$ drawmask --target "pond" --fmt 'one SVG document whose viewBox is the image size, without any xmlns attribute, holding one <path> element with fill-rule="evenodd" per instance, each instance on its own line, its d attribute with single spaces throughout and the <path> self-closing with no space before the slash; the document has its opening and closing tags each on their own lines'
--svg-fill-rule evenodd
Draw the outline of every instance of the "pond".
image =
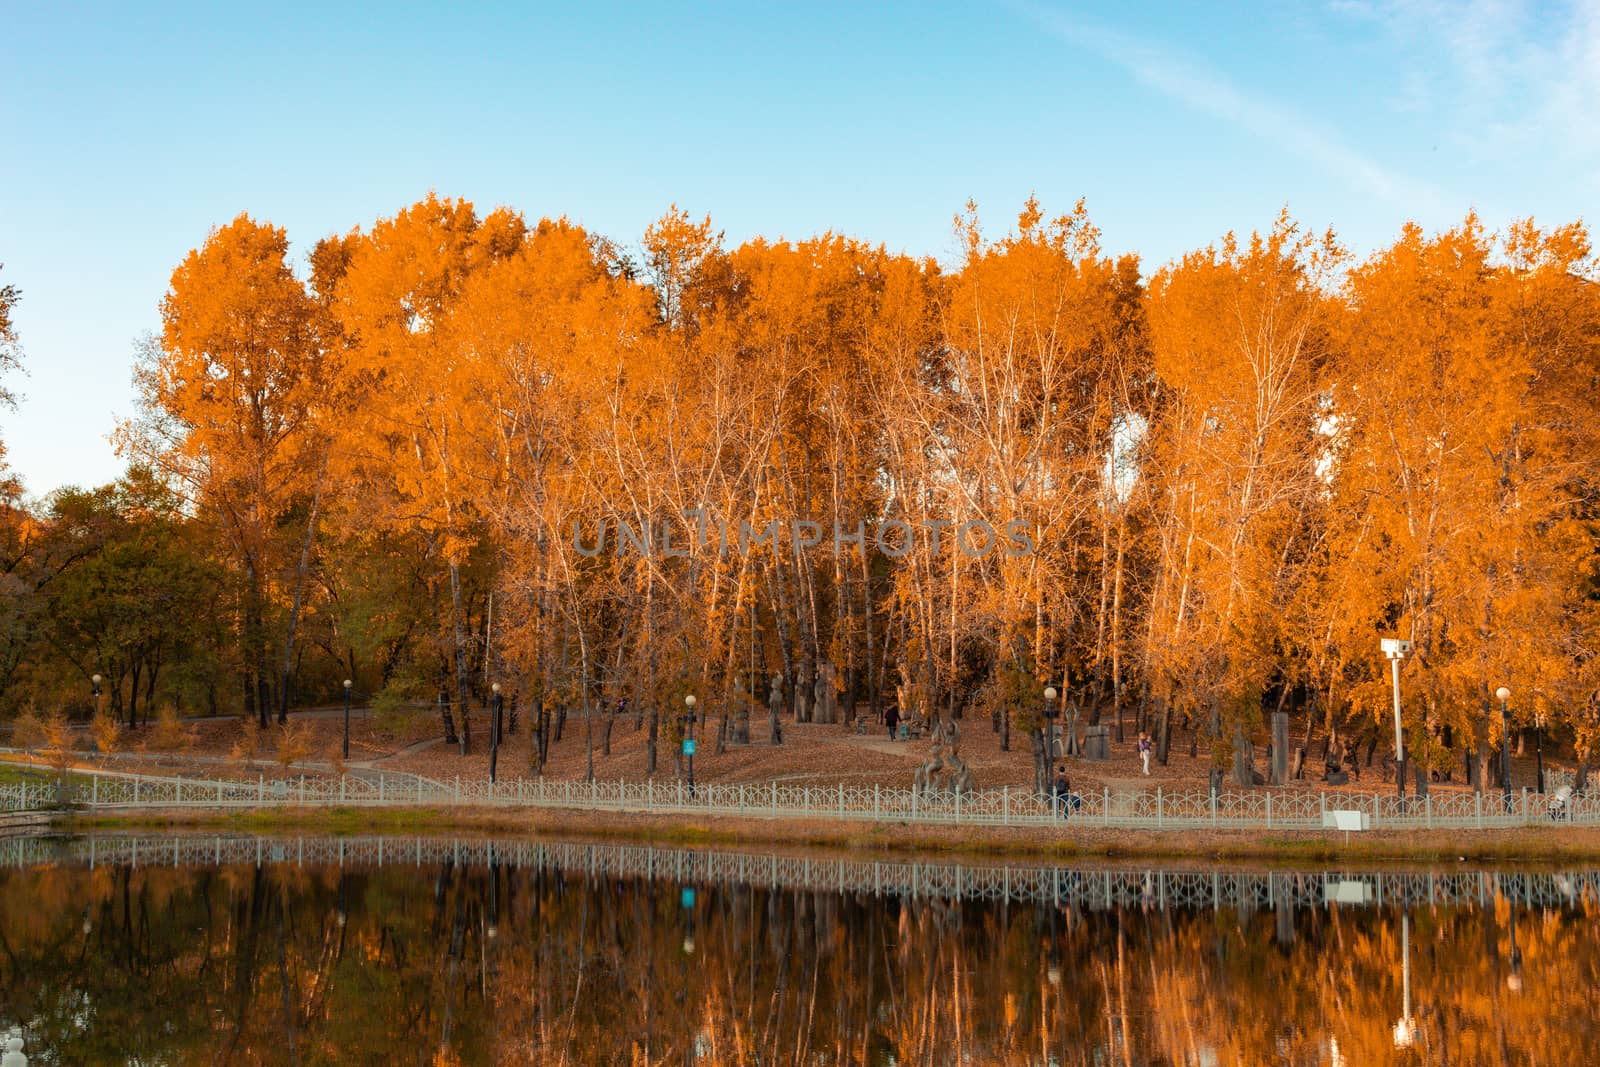
<svg viewBox="0 0 1600 1067">
<path fill-rule="evenodd" d="M 31 1064 L 323 1063 L 1308 1065 L 1578 1063 L 1600 1042 L 1595 996 L 1600 950 L 1593 923 L 1600 871 L 1468 869 L 1356 871 L 959 864 L 830 854 L 729 852 L 522 840 L 162 835 L 0 840 L 0 1031 L 19 1026 Z"/>
</svg>

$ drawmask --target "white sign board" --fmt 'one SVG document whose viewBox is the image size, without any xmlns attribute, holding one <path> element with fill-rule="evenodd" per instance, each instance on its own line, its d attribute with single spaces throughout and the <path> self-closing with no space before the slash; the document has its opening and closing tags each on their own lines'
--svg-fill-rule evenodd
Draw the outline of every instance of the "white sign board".
<svg viewBox="0 0 1600 1067">
<path fill-rule="evenodd" d="M 1357 810 L 1330 810 L 1323 813 L 1322 824 L 1324 829 L 1333 829 L 1348 832 L 1370 830 L 1370 814 L 1366 812 Z"/>
</svg>

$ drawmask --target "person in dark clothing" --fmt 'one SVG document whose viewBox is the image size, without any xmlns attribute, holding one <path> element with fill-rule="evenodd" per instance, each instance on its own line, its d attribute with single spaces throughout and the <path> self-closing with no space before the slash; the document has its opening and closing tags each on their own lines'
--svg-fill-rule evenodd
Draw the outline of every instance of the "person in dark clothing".
<svg viewBox="0 0 1600 1067">
<path fill-rule="evenodd" d="M 1064 764 L 1057 766 L 1052 786 L 1052 798 L 1054 806 L 1058 815 L 1065 817 L 1068 812 L 1068 799 L 1070 795 L 1070 783 L 1066 773 L 1066 768 Z"/>
<path fill-rule="evenodd" d="M 885 722 L 888 729 L 889 739 L 892 741 L 896 739 L 897 729 L 900 719 L 897 705 L 891 705 L 887 710 L 885 714 Z"/>
</svg>

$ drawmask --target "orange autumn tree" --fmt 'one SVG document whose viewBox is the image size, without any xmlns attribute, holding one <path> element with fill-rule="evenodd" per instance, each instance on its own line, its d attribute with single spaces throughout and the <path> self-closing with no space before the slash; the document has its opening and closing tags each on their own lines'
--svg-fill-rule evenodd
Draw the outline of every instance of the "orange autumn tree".
<svg viewBox="0 0 1600 1067">
<path fill-rule="evenodd" d="M 188 500 L 218 523 L 231 567 L 238 580 L 238 632 L 247 708 L 254 707 L 264 727 L 273 701 L 274 652 L 278 645 L 277 601 L 290 583 L 304 580 L 304 565 L 293 579 L 282 572 L 302 534 L 287 520 L 298 503 L 317 490 L 325 444 L 324 418 L 330 375 L 323 349 L 320 310 L 288 265 L 286 232 L 242 214 L 215 231 L 177 267 L 161 309 L 163 328 L 135 374 L 143 415 L 118 429 L 118 449 L 147 463 L 181 488 Z"/>
<path fill-rule="evenodd" d="M 453 669 L 463 752 L 470 751 L 468 632 L 462 570 L 469 553 L 482 539 L 484 506 L 498 472 L 490 456 L 493 415 L 484 405 L 485 383 L 499 373 L 490 355 L 449 343 L 452 323 L 465 281 L 474 272 L 517 252 L 527 232 L 520 215 L 502 209 L 480 220 L 470 203 L 431 196 L 353 238 L 348 263 L 332 296 L 333 312 L 350 343 L 349 367 L 357 382 L 347 442 L 367 491 L 383 502 L 372 517 L 377 524 L 423 531 L 434 556 L 443 563 L 449 587 L 449 609 L 443 632 Z M 446 734 L 455 733 L 446 712 Z"/>
<path fill-rule="evenodd" d="M 1494 690 L 1504 683 L 1512 689 L 1516 723 L 1525 725 L 1579 712 L 1593 703 L 1594 612 L 1581 587 L 1595 548 L 1588 507 L 1600 462 L 1594 382 L 1600 367 L 1600 299 L 1584 276 L 1592 266 L 1587 234 L 1576 225 L 1547 231 L 1522 222 L 1496 241 L 1470 216 L 1460 227 L 1433 237 L 1410 225 L 1397 243 L 1350 272 L 1349 384 L 1341 417 L 1350 420 L 1337 483 L 1367 532 L 1347 557 L 1349 567 L 1377 577 L 1376 597 L 1365 600 L 1351 639 L 1372 644 L 1380 633 L 1398 633 L 1417 644 L 1405 681 L 1424 711 L 1411 719 L 1412 744 L 1425 755 L 1434 732 L 1449 730 L 1471 739 L 1474 785 L 1483 788 L 1486 749 L 1502 732 Z M 1386 711 L 1384 678 L 1371 676 L 1355 693 L 1360 708 L 1381 718 Z"/>
<path fill-rule="evenodd" d="M 1031 733 L 1039 787 L 1044 789 L 1049 763 L 1039 728 L 1043 686 L 1049 681 L 1063 691 L 1063 702 L 1088 704 L 1092 688 L 1075 684 L 1100 665 L 1093 663 L 1097 610 L 1096 587 L 1110 572 L 1084 566 L 1116 521 L 1117 501 L 1106 480 L 1118 422 L 1129 415 L 1122 390 L 1125 351 L 1116 341 L 1120 277 L 1118 265 L 1100 252 L 1099 236 L 1081 200 L 1070 214 L 1049 220 L 1035 199 L 1028 200 L 1019 216 L 1015 233 L 993 242 L 983 239 L 972 207 L 957 227 L 967 252 L 961 271 L 950 279 L 940 315 L 942 338 L 937 376 L 906 405 L 920 416 L 919 435 L 924 441 L 948 440 L 949 448 L 935 451 L 949 473 L 935 469 L 934 513 L 954 523 L 937 559 L 928 552 L 912 553 L 927 588 L 947 587 L 950 602 L 943 654 L 951 694 L 964 686 L 956 671 L 964 644 L 989 650 L 986 665 L 988 689 L 1005 747 L 1013 716 Z M 986 522 L 999 541 L 987 555 L 974 559 L 958 543 L 963 523 Z M 1036 550 L 1021 554 L 1008 532 L 1014 522 L 1027 530 Z M 1027 692 L 1002 692 L 1001 679 L 1019 675 L 1033 679 Z M 1090 722 L 1098 722 L 1099 707 L 1086 707 Z"/>
<path fill-rule="evenodd" d="M 1291 600 L 1304 572 L 1296 564 L 1307 552 L 1306 502 L 1319 490 L 1320 425 L 1334 357 L 1331 331 L 1333 308 L 1326 290 L 1344 254 L 1331 235 L 1309 235 L 1283 213 L 1269 232 L 1186 255 L 1151 280 L 1149 316 L 1153 368 L 1160 381 L 1161 407 L 1150 434 L 1147 475 L 1160 485 L 1164 545 L 1152 595 L 1153 627 L 1163 635 L 1147 668 L 1168 692 L 1166 704 L 1183 695 L 1195 703 L 1212 747 L 1213 789 L 1231 752 L 1236 782 L 1251 784 L 1250 744 L 1268 686 L 1279 683 L 1280 606 Z"/>
</svg>

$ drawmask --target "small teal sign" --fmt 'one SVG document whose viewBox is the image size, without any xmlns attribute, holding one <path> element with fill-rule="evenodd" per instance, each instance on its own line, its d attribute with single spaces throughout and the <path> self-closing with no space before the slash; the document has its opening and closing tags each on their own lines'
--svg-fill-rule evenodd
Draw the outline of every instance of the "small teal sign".
<svg viewBox="0 0 1600 1067">
<path fill-rule="evenodd" d="M 696 742 L 692 739 L 685 739 L 683 742 L 683 754 L 688 755 L 694 755 L 696 751 Z"/>
<path fill-rule="evenodd" d="M 692 908 L 695 903 L 695 891 L 693 887 L 683 887 L 681 891 L 681 903 L 683 908 Z"/>
</svg>

